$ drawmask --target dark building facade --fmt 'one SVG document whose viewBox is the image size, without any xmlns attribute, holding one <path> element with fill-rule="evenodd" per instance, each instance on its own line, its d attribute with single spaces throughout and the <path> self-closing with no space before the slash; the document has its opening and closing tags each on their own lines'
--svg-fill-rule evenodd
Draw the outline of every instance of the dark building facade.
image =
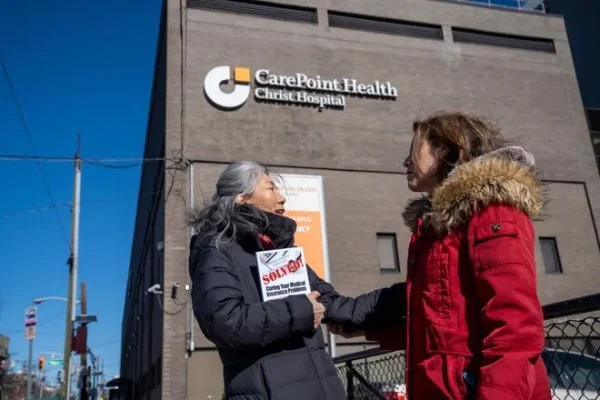
<svg viewBox="0 0 600 400">
<path fill-rule="evenodd" d="M 600 45 L 598 41 L 600 34 L 600 26 L 597 22 L 600 18 L 600 2 L 578 2 L 566 0 L 546 0 L 546 7 L 549 12 L 563 16 L 566 27 L 582 98 L 588 119 L 589 127 L 599 170 L 600 172 L 600 75 L 598 66 L 600 65 Z"/>
<path fill-rule="evenodd" d="M 600 109 L 600 75 L 598 71 L 598 65 L 600 65 L 600 45 L 598 41 L 600 34 L 600 26 L 598 22 L 600 15 L 600 3 L 595 1 L 589 2 L 578 2 L 567 0 L 545 0 L 546 8 L 549 13 L 561 15 L 564 19 L 578 80 L 583 103 L 586 108 L 595 109 Z"/>
<path fill-rule="evenodd" d="M 541 300 L 547 303 L 597 292 L 600 282 L 600 252 L 598 234 L 600 215 L 600 185 L 563 17 L 539 13 L 499 9 L 435 0 L 373 0 L 365 3 L 345 0 L 281 0 L 266 2 L 243 2 L 224 0 L 167 0 L 164 4 L 145 151 L 146 162 L 143 168 L 123 323 L 121 376 L 132 381 L 132 399 L 219 399 L 222 393 L 221 365 L 214 347 L 202 334 L 190 309 L 188 265 L 190 229 L 186 224 L 186 209 L 211 197 L 218 174 L 231 160 L 252 159 L 264 162 L 277 172 L 321 176 L 323 181 L 331 282 L 344 294 L 355 295 L 405 279 L 405 262 L 409 235 L 400 215 L 409 193 L 402 161 L 410 149 L 412 119 L 439 110 L 462 110 L 484 115 L 497 122 L 507 136 L 516 138 L 534 154 L 552 195 L 545 220 L 535 225 L 540 240 L 536 249 Z M 365 342 L 337 339 L 337 355 L 363 349 Z M 220 88 L 221 72 L 235 84 Z M 383 262 L 397 265 L 396 272 L 382 271 Z M 157 283 L 161 290 L 147 292 Z M 231 95 L 219 97 L 219 89 Z"/>
</svg>

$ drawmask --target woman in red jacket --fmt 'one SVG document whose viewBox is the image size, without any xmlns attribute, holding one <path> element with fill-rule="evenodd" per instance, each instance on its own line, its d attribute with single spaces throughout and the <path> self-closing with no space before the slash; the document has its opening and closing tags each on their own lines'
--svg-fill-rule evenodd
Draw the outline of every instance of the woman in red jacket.
<svg viewBox="0 0 600 400">
<path fill-rule="evenodd" d="M 383 348 L 394 350 L 406 349 L 406 374 L 407 396 L 409 400 L 475 399 L 480 400 L 550 400 L 550 389 L 546 371 L 540 355 L 544 345 L 543 314 L 536 290 L 535 235 L 532 219 L 541 216 L 544 203 L 544 188 L 535 171 L 533 156 L 520 147 L 511 146 L 492 125 L 481 119 L 459 113 L 441 113 L 414 123 L 414 137 L 410 153 L 405 162 L 409 190 L 426 194 L 408 203 L 402 217 L 413 234 L 409 246 L 406 285 L 392 287 L 388 296 L 390 303 L 380 305 L 373 317 L 380 322 L 387 317 L 388 326 L 381 329 L 381 323 L 357 327 L 332 325 L 333 332 L 349 337 L 366 334 L 367 339 L 378 341 Z"/>
</svg>

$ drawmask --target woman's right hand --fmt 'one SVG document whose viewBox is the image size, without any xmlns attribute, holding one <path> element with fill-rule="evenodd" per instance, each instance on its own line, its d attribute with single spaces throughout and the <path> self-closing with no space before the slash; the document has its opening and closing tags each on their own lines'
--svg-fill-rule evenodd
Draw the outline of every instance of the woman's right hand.
<svg viewBox="0 0 600 400">
<path fill-rule="evenodd" d="M 329 324 L 328 327 L 331 333 L 342 336 L 343 337 L 349 339 L 354 338 L 361 337 L 365 336 L 365 332 L 363 330 L 349 331 L 344 330 L 343 326 L 339 324 Z"/>
<path fill-rule="evenodd" d="M 321 322 L 325 316 L 326 309 L 324 305 L 318 302 L 317 299 L 321 294 L 317 291 L 313 291 L 307 296 L 313 307 L 314 323 L 314 328 L 317 329 L 321 323 Z"/>
</svg>

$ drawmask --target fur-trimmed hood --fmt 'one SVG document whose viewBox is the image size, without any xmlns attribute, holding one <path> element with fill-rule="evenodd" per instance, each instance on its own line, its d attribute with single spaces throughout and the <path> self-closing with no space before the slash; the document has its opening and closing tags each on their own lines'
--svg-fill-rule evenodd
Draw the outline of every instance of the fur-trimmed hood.
<svg viewBox="0 0 600 400">
<path fill-rule="evenodd" d="M 517 208 L 533 219 L 541 218 L 546 199 L 544 185 L 535 170 L 534 156 L 519 146 L 510 146 L 486 154 L 456 167 L 433 195 L 410 200 L 403 214 L 405 224 L 414 233 L 417 229 L 418 220 L 421 216 L 426 224 L 431 224 L 439 233 L 448 232 L 468 222 L 471 216 L 489 204 L 503 204 Z"/>
</svg>

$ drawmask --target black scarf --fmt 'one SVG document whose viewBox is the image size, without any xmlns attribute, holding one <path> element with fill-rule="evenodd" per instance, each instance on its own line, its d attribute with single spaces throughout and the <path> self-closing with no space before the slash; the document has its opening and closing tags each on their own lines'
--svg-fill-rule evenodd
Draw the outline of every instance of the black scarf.
<svg viewBox="0 0 600 400">
<path fill-rule="evenodd" d="M 260 235 L 267 235 L 271 241 L 273 246 L 277 249 L 292 247 L 294 246 L 294 235 L 296 231 L 297 224 L 293 219 L 274 213 L 262 211 L 258 208 L 251 205 L 235 205 L 234 212 L 228 222 L 220 221 L 214 221 L 214 224 L 207 224 L 207 230 L 199 232 L 191 237 L 190 249 L 194 248 L 197 241 L 201 238 L 208 240 L 213 240 L 216 238 L 215 231 L 226 229 L 224 236 L 224 240 L 231 240 L 235 241 L 243 247 L 246 251 L 251 252 L 266 250 L 263 246 Z M 210 219 L 210 212 L 207 218 Z M 246 223 L 251 221 L 251 225 Z"/>
<path fill-rule="evenodd" d="M 258 234 L 266 235 L 269 238 L 276 249 L 294 247 L 294 237 L 297 225 L 295 220 L 279 214 L 263 211 L 251 205 L 237 205 L 236 210 L 237 218 L 242 218 L 258 227 L 258 231 L 246 229 L 246 225 L 236 225 L 236 236 L 235 240 L 248 251 L 260 251 L 265 250 Z"/>
</svg>

